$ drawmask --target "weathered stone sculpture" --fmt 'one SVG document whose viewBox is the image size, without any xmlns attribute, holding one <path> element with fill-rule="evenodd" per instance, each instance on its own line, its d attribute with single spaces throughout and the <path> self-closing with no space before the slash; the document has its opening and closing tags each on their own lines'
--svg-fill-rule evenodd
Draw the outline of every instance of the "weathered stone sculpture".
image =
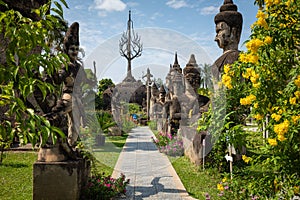
<svg viewBox="0 0 300 200">
<path fill-rule="evenodd" d="M 164 85 L 161 85 L 159 92 L 159 94 L 156 102 L 154 108 L 155 108 L 154 113 L 155 117 L 157 121 L 157 130 L 159 131 L 163 131 L 166 123 L 166 120 L 164 120 L 163 115 L 164 110 L 165 98 L 166 92 L 164 88 Z"/>
<path fill-rule="evenodd" d="M 79 137 L 79 128 L 86 125 L 86 119 L 82 101 L 82 95 L 81 83 L 86 83 L 93 85 L 97 82 L 87 79 L 87 78 L 82 65 L 78 59 L 79 45 L 79 25 L 76 21 L 70 27 L 66 33 L 63 44 L 64 45 L 63 50 L 69 57 L 69 61 L 68 66 L 63 66 L 59 72 L 51 77 L 45 77 L 45 81 L 53 82 L 57 85 L 63 84 L 61 97 L 56 103 L 53 99 L 58 98 L 51 94 L 47 95 L 46 101 L 42 101 L 35 92 L 35 96 L 44 114 L 49 120 L 52 125 L 54 125 L 63 130 L 67 137 L 67 143 L 59 140 L 55 147 L 51 147 L 53 141 L 48 141 L 50 149 L 41 148 L 40 151 L 38 161 L 61 161 L 69 159 L 76 159 L 78 153 L 75 149 L 76 144 Z M 49 111 L 49 105 L 44 105 L 51 102 L 47 99 L 51 99 L 55 106 L 51 107 L 51 111 Z M 49 150 L 51 155 L 54 154 L 52 158 L 49 155 Z M 64 120 L 66 117 L 67 121 Z"/>
<path fill-rule="evenodd" d="M 150 120 L 153 120 L 155 116 L 154 117 L 155 109 L 155 104 L 156 104 L 159 93 L 157 86 L 154 82 L 151 87 L 151 92 L 150 103 L 149 110 L 150 108 L 149 114 L 150 112 Z"/>
<path fill-rule="evenodd" d="M 88 79 L 81 64 L 78 59 L 79 43 L 79 24 L 76 22 L 70 26 L 65 36 L 64 43 L 64 51 L 69 57 L 69 61 L 68 66 L 63 66 L 59 72 L 51 78 L 56 84 L 63 84 L 63 92 L 60 99 L 50 112 L 45 114 L 52 124 L 57 125 L 58 121 L 64 116 L 67 116 L 68 124 L 59 124 L 58 128 L 62 129 L 67 125 L 67 142 L 59 139 L 57 144 L 55 146 L 49 145 L 40 149 L 38 157 L 38 161 L 34 163 L 33 170 L 33 199 L 79 199 L 81 190 L 86 183 L 88 176 L 90 176 L 90 162 L 83 158 L 75 148 L 79 135 L 79 129 L 81 122 L 85 122 L 85 114 L 83 109 L 83 105 L 81 100 L 82 96 L 81 83 L 84 82 L 93 85 L 97 82 Z M 47 142 L 51 144 L 51 140 Z"/>
<path fill-rule="evenodd" d="M 201 95 L 198 94 L 198 90 L 200 86 L 201 79 L 200 68 L 199 68 L 195 58 L 194 54 L 191 54 L 189 62 L 187 63 L 185 68 L 183 70 L 185 80 L 185 84 L 186 88 L 190 86 L 192 90 L 186 89 L 187 96 L 188 95 L 197 97 L 198 101 L 199 108 L 205 105 L 209 102 L 209 98 L 205 96 Z"/>
<path fill-rule="evenodd" d="M 169 106 L 170 118 L 170 127 L 169 129 L 171 134 L 173 135 L 177 134 L 178 129 L 179 129 L 181 117 L 181 103 L 180 98 L 184 92 L 183 76 L 181 73 L 177 73 L 172 83 L 173 87 L 173 94 L 172 94 Z"/>
<path fill-rule="evenodd" d="M 216 35 L 215 40 L 218 44 L 219 47 L 223 49 L 223 53 L 215 62 L 212 67 L 212 72 L 213 76 L 216 80 L 220 80 L 221 73 L 225 64 L 231 64 L 237 60 L 239 53 L 238 46 L 240 39 L 242 28 L 243 19 L 241 13 L 237 12 L 237 7 L 232 0 L 224 0 L 224 4 L 220 8 L 220 13 L 217 14 L 214 19 L 216 26 Z"/>
</svg>

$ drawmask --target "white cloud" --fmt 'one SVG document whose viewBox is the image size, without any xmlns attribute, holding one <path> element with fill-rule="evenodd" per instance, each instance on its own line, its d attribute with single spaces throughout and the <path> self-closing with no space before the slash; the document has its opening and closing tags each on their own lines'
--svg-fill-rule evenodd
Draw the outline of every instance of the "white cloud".
<svg viewBox="0 0 300 200">
<path fill-rule="evenodd" d="M 215 6 L 207 6 L 209 7 L 205 7 L 200 10 L 200 14 L 203 15 L 208 15 L 217 14 L 219 11 L 219 7 Z"/>
<path fill-rule="evenodd" d="M 126 4 L 123 1 L 119 0 L 94 0 L 94 9 L 107 11 L 111 12 L 112 11 L 122 11 L 126 8 Z"/>
<path fill-rule="evenodd" d="M 190 6 L 183 0 L 170 0 L 165 4 L 168 6 L 172 8 L 177 9 L 185 7 L 186 7 Z"/>
</svg>

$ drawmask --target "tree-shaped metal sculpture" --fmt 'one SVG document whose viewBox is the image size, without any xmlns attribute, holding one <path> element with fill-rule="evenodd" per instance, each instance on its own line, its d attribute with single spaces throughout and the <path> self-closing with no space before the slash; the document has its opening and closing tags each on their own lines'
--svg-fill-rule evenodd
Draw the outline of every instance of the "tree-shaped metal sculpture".
<svg viewBox="0 0 300 200">
<path fill-rule="evenodd" d="M 143 47 L 141 42 L 140 41 L 141 38 L 139 37 L 137 33 L 134 33 L 133 25 L 133 21 L 131 19 L 131 11 L 129 11 L 129 17 L 127 25 L 127 31 L 123 33 L 121 38 L 119 42 L 120 54 L 127 59 L 128 63 L 127 71 L 127 75 L 124 81 L 129 82 L 134 82 L 135 80 L 131 72 L 131 62 L 133 59 L 138 57 L 141 56 Z"/>
</svg>

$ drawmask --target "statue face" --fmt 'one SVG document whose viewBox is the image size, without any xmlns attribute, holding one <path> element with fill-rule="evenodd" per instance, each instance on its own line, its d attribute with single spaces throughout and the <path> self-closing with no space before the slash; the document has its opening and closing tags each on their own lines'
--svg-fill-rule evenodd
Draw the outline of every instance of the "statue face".
<svg viewBox="0 0 300 200">
<path fill-rule="evenodd" d="M 160 93 L 159 95 L 159 99 L 161 102 L 165 102 L 165 94 L 164 93 Z"/>
<path fill-rule="evenodd" d="M 195 90 L 199 88 L 200 86 L 200 76 L 195 74 L 190 73 L 186 75 L 186 79 L 189 85 L 193 87 Z"/>
<path fill-rule="evenodd" d="M 79 46 L 75 45 L 71 45 L 68 50 L 68 54 L 71 61 L 73 61 L 77 60 L 78 53 L 79 49 Z"/>
<path fill-rule="evenodd" d="M 216 26 L 216 35 L 215 40 L 218 44 L 219 47 L 223 49 L 230 43 L 231 29 L 229 26 L 226 22 L 219 22 Z"/>
</svg>

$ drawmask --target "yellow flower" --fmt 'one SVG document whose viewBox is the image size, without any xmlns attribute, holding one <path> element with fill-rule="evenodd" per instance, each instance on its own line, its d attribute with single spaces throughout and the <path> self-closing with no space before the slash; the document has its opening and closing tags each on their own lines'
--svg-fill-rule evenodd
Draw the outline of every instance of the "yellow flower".
<svg viewBox="0 0 300 200">
<path fill-rule="evenodd" d="M 259 88 L 261 84 L 262 83 L 256 83 L 254 84 L 253 85 L 254 88 Z"/>
<path fill-rule="evenodd" d="M 275 113 L 274 112 L 271 116 L 271 118 L 275 120 L 277 122 L 281 119 L 281 115 L 279 115 Z"/>
<path fill-rule="evenodd" d="M 257 64 L 259 59 L 259 57 L 258 56 L 254 54 L 250 54 L 248 60 L 250 63 Z"/>
<path fill-rule="evenodd" d="M 252 158 L 245 156 L 247 155 L 242 155 L 242 159 L 245 163 L 249 163 L 252 159 Z"/>
<path fill-rule="evenodd" d="M 290 104 L 292 105 L 296 105 L 296 97 L 290 97 L 289 100 Z"/>
<path fill-rule="evenodd" d="M 298 75 L 296 80 L 294 80 L 295 85 L 299 88 L 300 88 L 300 75 Z"/>
<path fill-rule="evenodd" d="M 263 118 L 264 117 L 260 114 L 257 114 L 253 117 L 257 120 L 262 120 Z"/>
<path fill-rule="evenodd" d="M 271 146 L 276 146 L 277 144 L 277 143 L 276 139 L 273 139 L 269 138 L 268 141 Z"/>
<path fill-rule="evenodd" d="M 226 64 L 225 66 L 224 64 L 224 73 L 227 74 L 228 74 L 228 73 L 230 70 L 230 65 Z"/>
<path fill-rule="evenodd" d="M 299 119 L 300 119 L 300 115 L 296 116 L 292 116 L 292 120 L 294 124 L 297 124 Z"/>
<path fill-rule="evenodd" d="M 256 100 L 256 96 L 252 94 L 250 94 L 250 95 L 244 98 L 241 98 L 240 100 L 240 104 L 243 105 L 249 105 L 254 101 Z"/>
<path fill-rule="evenodd" d="M 300 99 L 300 91 L 297 91 L 293 94 L 295 95 L 297 99 Z"/>
<path fill-rule="evenodd" d="M 290 121 L 286 120 L 282 123 L 274 125 L 274 132 L 278 134 L 279 135 L 283 135 L 288 132 L 289 126 L 289 122 Z"/>
<path fill-rule="evenodd" d="M 280 108 L 277 106 L 274 107 L 272 107 L 272 111 L 277 110 Z"/>
<path fill-rule="evenodd" d="M 233 88 L 231 82 L 231 77 L 229 75 L 225 74 L 223 74 L 222 77 L 222 82 L 228 89 L 232 89 Z"/>
<path fill-rule="evenodd" d="M 256 18 L 266 18 L 267 16 L 265 13 L 260 10 L 259 9 L 256 15 Z"/>
<path fill-rule="evenodd" d="M 277 136 L 279 141 L 283 141 L 287 139 L 283 136 L 285 135 L 279 135 Z"/>
<path fill-rule="evenodd" d="M 259 104 L 258 103 L 254 103 L 253 107 L 254 105 L 254 108 L 258 108 Z"/>
<path fill-rule="evenodd" d="M 217 184 L 217 189 L 221 191 L 224 191 L 224 188 L 222 184 Z"/>
<path fill-rule="evenodd" d="M 256 82 L 257 84 L 257 79 L 259 78 L 259 74 L 256 74 L 254 70 L 251 74 L 251 77 L 250 78 L 251 82 L 255 84 Z"/>
<path fill-rule="evenodd" d="M 227 178 L 225 176 L 222 180 L 223 183 L 227 181 Z"/>
<path fill-rule="evenodd" d="M 264 29 L 268 29 L 268 25 L 265 19 L 263 18 L 259 18 L 256 22 L 257 25 L 266 28 Z"/>
<path fill-rule="evenodd" d="M 261 47 L 263 45 L 263 41 L 260 41 L 262 40 L 255 38 L 257 39 L 253 39 L 247 42 L 246 45 L 247 49 L 254 53 L 256 53 L 259 47 Z"/>
<path fill-rule="evenodd" d="M 271 44 L 272 42 L 272 37 L 268 36 L 266 36 L 264 40 L 265 43 L 267 44 Z"/>
<path fill-rule="evenodd" d="M 248 58 L 246 53 L 240 53 L 239 56 L 239 60 L 244 63 L 247 63 L 248 62 Z"/>
<path fill-rule="evenodd" d="M 255 71 L 251 68 L 247 68 L 246 71 L 247 72 L 242 74 L 242 76 L 245 78 L 250 78 L 251 77 L 254 72 L 255 74 Z"/>
</svg>

